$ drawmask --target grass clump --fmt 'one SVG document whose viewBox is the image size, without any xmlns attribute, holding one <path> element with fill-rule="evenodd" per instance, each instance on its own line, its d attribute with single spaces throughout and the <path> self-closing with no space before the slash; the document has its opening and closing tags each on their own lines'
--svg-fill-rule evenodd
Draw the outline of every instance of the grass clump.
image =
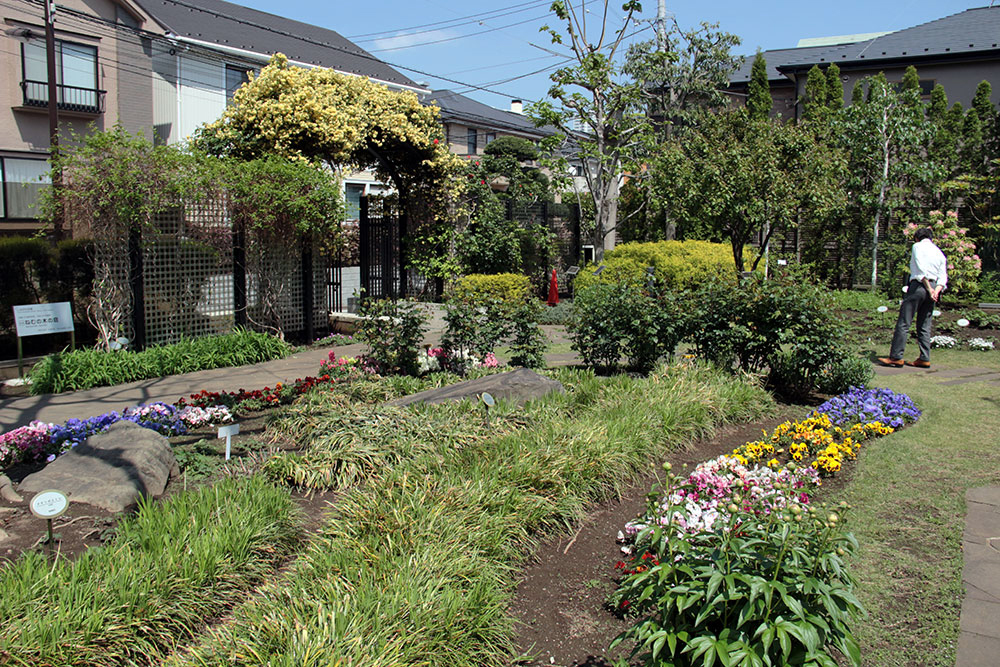
<svg viewBox="0 0 1000 667">
<path fill-rule="evenodd" d="M 76 561 L 59 560 L 54 564 L 37 552 L 28 552 L 17 562 L 0 570 L 0 656 L 4 664 L 42 666 L 153 664 L 193 637 L 206 621 L 226 610 L 252 586 L 260 582 L 293 547 L 296 537 L 294 506 L 287 492 L 258 477 L 232 480 L 177 495 L 165 501 L 143 503 L 135 515 L 120 522 L 116 537 L 106 547 L 87 550 Z"/>
<path fill-rule="evenodd" d="M 31 371 L 31 390 L 33 394 L 57 393 L 125 383 L 140 380 L 216 368 L 242 366 L 282 358 L 292 353 L 292 347 L 274 336 L 247 330 L 238 330 L 233 333 L 188 340 L 173 344 L 154 347 L 138 352 L 122 350 L 112 351 L 84 349 L 47 355 Z"/>
<path fill-rule="evenodd" d="M 482 410 L 468 402 L 453 406 L 427 406 L 411 413 L 413 420 L 436 424 L 450 419 L 464 424 L 402 457 L 374 483 L 353 487 L 336 502 L 327 523 L 286 576 L 265 586 L 260 594 L 235 610 L 230 622 L 213 630 L 209 638 L 169 664 L 190 665 L 268 664 L 274 667 L 341 664 L 506 665 L 510 660 L 512 621 L 506 614 L 518 564 L 539 535 L 567 527 L 581 517 L 587 503 L 616 495 L 645 473 L 651 461 L 710 431 L 718 423 L 756 418 L 772 409 L 770 397 L 758 388 L 703 367 L 670 367 L 641 380 L 624 376 L 605 379 L 577 369 L 552 373 L 569 391 L 529 403 L 522 411 L 502 403 L 492 413 L 493 422 L 522 415 L 525 426 L 455 444 L 454 432 L 482 420 Z"/>
</svg>

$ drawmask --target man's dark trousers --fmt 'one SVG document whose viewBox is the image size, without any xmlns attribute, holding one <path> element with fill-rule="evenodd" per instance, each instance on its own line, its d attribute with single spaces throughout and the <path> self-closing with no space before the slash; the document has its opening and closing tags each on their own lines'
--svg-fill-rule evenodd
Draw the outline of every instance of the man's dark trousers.
<svg viewBox="0 0 1000 667">
<path fill-rule="evenodd" d="M 917 337 L 921 360 L 930 361 L 930 346 L 934 301 L 921 281 L 910 280 L 906 295 L 902 302 L 891 345 L 890 358 L 895 359 L 902 359 L 904 354 L 910 327 L 915 314 L 917 322 Z"/>
</svg>

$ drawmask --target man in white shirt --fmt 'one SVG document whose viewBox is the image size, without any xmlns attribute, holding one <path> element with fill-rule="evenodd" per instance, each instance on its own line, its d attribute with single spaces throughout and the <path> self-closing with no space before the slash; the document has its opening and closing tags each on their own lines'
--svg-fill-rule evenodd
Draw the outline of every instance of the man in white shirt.
<svg viewBox="0 0 1000 667">
<path fill-rule="evenodd" d="M 906 293 L 901 305 L 891 345 L 889 357 L 878 358 L 879 362 L 887 366 L 904 366 L 903 357 L 911 323 L 915 313 L 917 321 L 917 337 L 920 354 L 910 365 L 921 368 L 930 368 L 930 344 L 933 309 L 947 283 L 947 261 L 941 250 L 932 242 L 933 234 L 931 228 L 925 227 L 917 230 L 911 254 L 909 280 Z"/>
</svg>

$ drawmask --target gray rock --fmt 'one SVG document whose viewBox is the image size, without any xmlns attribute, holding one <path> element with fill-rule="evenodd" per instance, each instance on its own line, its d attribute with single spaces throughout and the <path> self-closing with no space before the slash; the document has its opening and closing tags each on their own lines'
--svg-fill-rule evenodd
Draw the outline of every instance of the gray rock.
<svg viewBox="0 0 1000 667">
<path fill-rule="evenodd" d="M 40 471 L 25 478 L 19 486 L 19 492 L 35 493 L 48 489 L 63 491 L 71 501 L 89 504 L 114 512 L 122 511 L 135 503 L 140 496 L 155 497 L 163 493 L 170 475 L 177 473 L 178 468 L 174 454 L 166 437 L 128 421 L 121 421 L 114 424 L 105 432 L 91 437 L 73 450 L 61 456 Z"/>
<path fill-rule="evenodd" d="M 532 399 L 540 398 L 550 393 L 566 393 L 560 382 L 542 376 L 529 369 L 521 368 L 513 371 L 462 382 L 444 387 L 427 390 L 391 401 L 386 405 L 400 407 L 418 403 L 436 404 L 451 401 L 459 401 L 467 398 L 475 400 L 484 392 L 488 392 L 497 400 L 509 400 L 521 405 Z"/>
</svg>

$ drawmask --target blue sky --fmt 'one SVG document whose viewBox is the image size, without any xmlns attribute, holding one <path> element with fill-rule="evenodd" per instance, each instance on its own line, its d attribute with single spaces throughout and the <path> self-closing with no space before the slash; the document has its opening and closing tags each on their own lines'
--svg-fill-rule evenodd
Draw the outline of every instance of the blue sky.
<svg viewBox="0 0 1000 667">
<path fill-rule="evenodd" d="M 306 0 L 234 0 L 242 5 L 335 30 L 418 81 L 425 82 L 435 89 L 446 88 L 459 91 L 492 106 L 506 108 L 513 97 L 528 101 L 543 98 L 550 84 L 547 73 L 563 59 L 543 49 L 563 51 L 537 30 L 546 23 L 556 26 L 558 22 L 549 11 L 550 0 L 509 0 L 503 3 L 468 0 L 460 3 L 441 0 L 376 0 L 322 3 Z M 718 23 L 722 29 L 742 37 L 738 53 L 751 55 L 758 49 L 792 48 L 802 38 L 897 30 L 990 3 L 986 0 L 896 0 L 892 2 L 849 0 L 834 2 L 795 1 L 667 0 L 667 10 L 682 27 L 693 27 L 704 21 Z M 645 0 L 640 18 L 646 21 L 629 31 L 641 31 L 631 39 L 651 39 L 653 34 L 648 22 L 656 16 L 657 0 Z M 612 3 L 608 24 L 613 27 L 621 26 L 621 0 Z M 593 24 L 599 22 L 604 3 L 593 1 L 586 3 Z M 464 87 L 455 81 L 488 89 L 493 92 Z M 428 73 L 453 80 L 428 77 Z M 416 68 L 426 75 L 402 68 Z"/>
</svg>

